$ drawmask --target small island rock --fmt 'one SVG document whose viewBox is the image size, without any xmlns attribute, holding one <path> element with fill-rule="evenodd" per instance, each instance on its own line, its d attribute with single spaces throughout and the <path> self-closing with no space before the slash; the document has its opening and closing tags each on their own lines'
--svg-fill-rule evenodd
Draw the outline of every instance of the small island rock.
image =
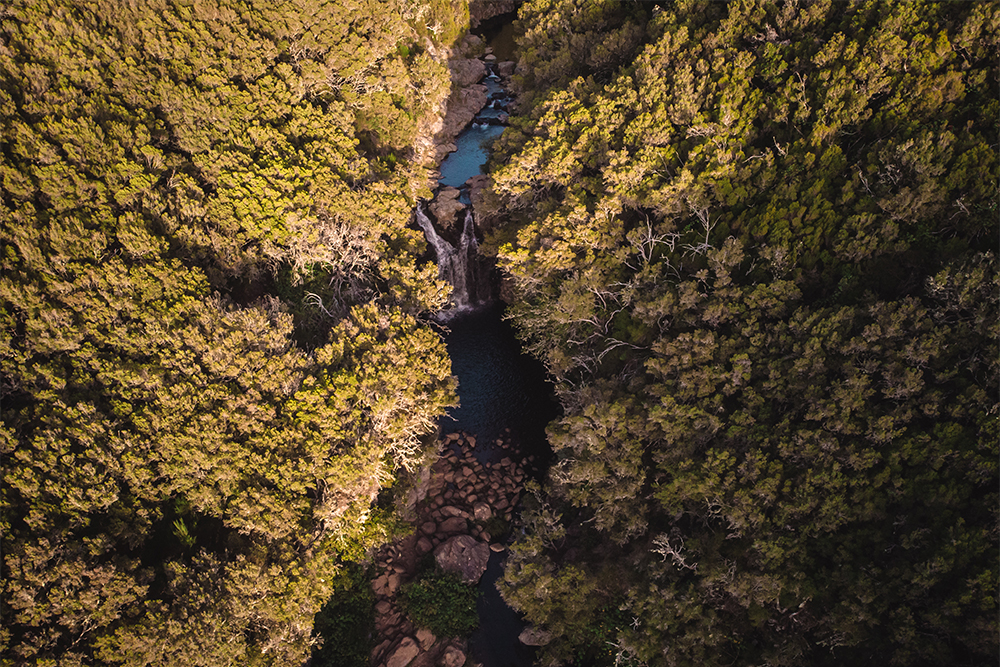
<svg viewBox="0 0 1000 667">
<path fill-rule="evenodd" d="M 518 638 L 521 643 L 528 646 L 543 646 L 552 641 L 552 635 L 550 632 L 529 626 L 520 633 Z"/>
<path fill-rule="evenodd" d="M 465 664 L 466 658 L 465 653 L 455 646 L 450 646 L 445 650 L 440 663 L 443 667 L 461 667 Z"/>
<path fill-rule="evenodd" d="M 476 502 L 473 507 L 475 519 L 478 521 L 486 521 L 493 517 L 493 513 L 489 505 L 484 502 Z"/>
</svg>

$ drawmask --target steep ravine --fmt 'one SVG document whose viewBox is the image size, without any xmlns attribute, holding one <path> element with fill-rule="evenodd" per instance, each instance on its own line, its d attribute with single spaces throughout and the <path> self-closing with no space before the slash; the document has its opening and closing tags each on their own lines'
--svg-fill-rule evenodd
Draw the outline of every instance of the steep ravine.
<svg viewBox="0 0 1000 667">
<path fill-rule="evenodd" d="M 425 232 L 442 276 L 454 285 L 451 307 L 439 314 L 458 387 L 460 405 L 441 420 L 439 459 L 424 470 L 409 498 L 408 517 L 416 527 L 415 533 L 384 548 L 377 554 L 375 578 L 377 643 L 371 664 L 393 667 L 476 664 L 486 667 L 531 666 L 535 651 L 518 640 L 525 624 L 503 601 L 494 585 L 502 573 L 506 547 L 525 481 L 541 474 L 550 454 L 545 437 L 545 425 L 558 414 L 542 365 L 522 353 L 512 328 L 502 319 L 503 305 L 496 300 L 492 264 L 479 257 L 473 190 L 484 185 L 481 169 L 487 158 L 487 142 L 502 132 L 508 100 L 501 81 L 513 71 L 513 62 L 497 62 L 489 46 L 470 34 L 448 61 L 456 84 L 442 128 L 435 140 L 439 158 L 444 154 L 435 199 L 415 211 L 415 223 Z M 446 569 L 459 572 L 466 581 L 479 583 L 479 627 L 470 638 L 437 637 L 409 621 L 399 604 L 400 589 L 428 566 L 430 557 Z"/>
</svg>

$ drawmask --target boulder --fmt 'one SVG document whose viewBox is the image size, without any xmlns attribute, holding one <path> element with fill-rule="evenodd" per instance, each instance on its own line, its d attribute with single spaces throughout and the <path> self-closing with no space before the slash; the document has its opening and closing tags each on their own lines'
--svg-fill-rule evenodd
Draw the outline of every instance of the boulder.
<svg viewBox="0 0 1000 667">
<path fill-rule="evenodd" d="M 383 596 L 388 595 L 388 574 L 383 574 L 373 580 L 372 585 L 374 593 L 378 596 Z"/>
<path fill-rule="evenodd" d="M 419 555 L 422 555 L 432 550 L 433 546 L 431 540 L 426 537 L 421 537 L 416 544 L 416 550 Z"/>
<path fill-rule="evenodd" d="M 447 517 L 456 517 L 456 516 L 468 519 L 470 517 L 469 513 L 461 509 L 454 506 L 443 506 L 440 510 L 440 515 Z"/>
<path fill-rule="evenodd" d="M 489 176 L 483 174 L 479 174 L 469 178 L 466 183 L 470 188 L 470 196 L 474 193 L 476 193 L 490 184 L 490 180 Z M 497 445 L 502 442 L 501 440 L 497 440 Z"/>
<path fill-rule="evenodd" d="M 497 71 L 500 76 L 508 78 L 512 76 L 515 71 L 516 63 L 512 61 L 502 61 L 497 64 Z"/>
<path fill-rule="evenodd" d="M 490 550 L 487 545 L 467 535 L 458 535 L 449 539 L 435 549 L 435 560 L 442 569 L 459 574 L 464 582 L 473 584 L 477 583 L 485 571 L 489 558 Z"/>
<path fill-rule="evenodd" d="M 373 661 L 374 661 L 381 657 L 391 644 L 393 640 L 389 639 L 385 639 L 373 650 L 372 655 Z"/>
<path fill-rule="evenodd" d="M 542 630 L 529 626 L 519 634 L 518 638 L 521 643 L 530 646 L 543 646 L 552 641 L 552 635 L 549 631 Z"/>
<path fill-rule="evenodd" d="M 478 83 L 486 74 L 486 67 L 483 61 L 476 58 L 457 58 L 449 60 L 448 64 L 452 75 L 452 81 L 458 86 L 463 87 Z"/>
<path fill-rule="evenodd" d="M 477 521 L 486 521 L 493 517 L 492 509 L 485 502 L 476 502 L 474 505 L 474 516 Z"/>
<path fill-rule="evenodd" d="M 433 535 L 437 530 L 437 524 L 433 521 L 427 521 L 422 524 L 420 528 L 421 532 L 426 535 Z"/>
<path fill-rule="evenodd" d="M 464 532 L 467 527 L 467 520 L 462 517 L 451 517 L 446 519 L 439 525 L 438 530 L 439 533 L 447 534 Z"/>
<path fill-rule="evenodd" d="M 397 611 L 389 614 L 376 616 L 375 623 L 376 630 L 383 636 L 392 635 L 402 621 L 401 613 Z"/>
<path fill-rule="evenodd" d="M 435 636 L 428 628 L 420 628 L 416 633 L 416 638 L 421 648 L 426 651 L 433 645 L 436 640 Z"/>
<path fill-rule="evenodd" d="M 405 667 L 419 654 L 420 649 L 415 640 L 410 637 L 405 637 L 390 655 L 386 662 L 386 667 Z"/>
<path fill-rule="evenodd" d="M 443 667 L 461 667 L 465 664 L 466 658 L 465 653 L 455 646 L 448 646 L 443 654 L 439 664 Z"/>
<path fill-rule="evenodd" d="M 498 543 L 490 544 L 490 550 L 496 553 L 502 553 L 507 548 L 502 544 Z"/>
<path fill-rule="evenodd" d="M 451 187 L 444 187 L 437 195 L 429 207 L 430 211 L 434 216 L 441 227 L 448 228 L 454 227 L 459 213 L 466 208 L 459 200 L 460 193 L 458 189 Z"/>
</svg>

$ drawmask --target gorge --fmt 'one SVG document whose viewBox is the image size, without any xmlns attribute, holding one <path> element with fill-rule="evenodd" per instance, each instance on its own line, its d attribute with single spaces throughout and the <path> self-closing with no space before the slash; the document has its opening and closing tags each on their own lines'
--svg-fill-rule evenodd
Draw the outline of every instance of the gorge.
<svg viewBox="0 0 1000 667">
<path fill-rule="evenodd" d="M 11 0 L 0 12 L 0 664 L 64 667 L 509 667 L 680 667 L 996 665 L 1000 486 L 1000 233 L 998 7 L 987 0 L 914 4 L 900 0 L 286 0 Z"/>
<path fill-rule="evenodd" d="M 503 305 L 497 298 L 493 261 L 479 256 L 475 212 L 470 189 L 487 159 L 489 142 L 501 133 L 509 102 L 496 71 L 502 67 L 510 74 L 512 63 L 497 64 L 489 42 L 485 42 L 483 77 L 488 92 L 483 106 L 455 138 L 454 148 L 441 163 L 437 200 L 417 205 L 413 215 L 433 251 L 439 274 L 452 288 L 448 307 L 433 316 L 442 324 L 453 373 L 458 382 L 459 405 L 441 418 L 442 450 L 421 487 L 413 519 L 417 534 L 390 545 L 378 560 L 386 572 L 375 581 L 378 641 L 372 656 L 374 664 L 389 664 L 413 653 L 412 666 L 464 655 L 484 667 L 528 667 L 533 664 L 534 649 L 518 640 L 526 625 L 501 597 L 495 585 L 501 577 L 510 527 L 516 523 L 524 482 L 541 479 L 551 457 L 543 429 L 559 413 L 541 364 L 523 354 L 513 330 L 503 319 Z M 415 559 L 434 553 L 438 565 L 464 572 L 479 591 L 476 607 L 480 623 L 467 642 L 446 637 L 421 640 L 418 630 L 405 623 L 397 608 L 398 592 L 420 572 Z M 466 539 L 470 554 L 478 548 L 489 557 L 476 567 L 449 555 L 458 539 Z M 452 223 L 440 233 L 427 211 L 438 211 L 441 222 Z M 502 521 L 499 534 L 489 534 L 482 520 Z M 458 64 L 462 69 L 476 71 L 474 66 Z M 480 84 L 467 78 L 467 86 Z"/>
</svg>

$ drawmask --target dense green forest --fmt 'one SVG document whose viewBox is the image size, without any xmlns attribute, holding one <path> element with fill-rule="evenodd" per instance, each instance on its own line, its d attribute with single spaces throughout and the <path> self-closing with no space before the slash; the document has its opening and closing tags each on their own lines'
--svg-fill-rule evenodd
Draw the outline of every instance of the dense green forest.
<svg viewBox="0 0 1000 667">
<path fill-rule="evenodd" d="M 517 328 L 554 379 L 564 415 L 548 428 L 556 463 L 524 501 L 523 535 L 508 557 L 502 593 L 544 637 L 540 665 L 991 665 L 998 654 L 1000 283 L 997 264 L 1000 13 L 993 2 L 526 0 L 518 12 L 517 107 L 495 149 L 479 215 L 492 231 L 481 247 L 497 256 Z M 304 665 L 314 647 L 314 618 L 333 596 L 358 616 L 371 601 L 362 561 L 397 524 L 383 492 L 426 459 L 437 417 L 457 399 L 446 350 L 425 317 L 449 298 L 410 215 L 417 200 L 431 196 L 428 143 L 450 90 L 447 51 L 469 27 L 467 0 L 15 0 L 0 9 L 0 539 L 0 665 Z"/>
<path fill-rule="evenodd" d="M 386 513 L 371 504 L 402 470 L 419 464 L 438 415 L 456 400 L 448 358 L 439 336 L 417 316 L 440 307 L 448 295 L 432 263 L 416 261 L 426 248 L 421 233 L 407 227 L 416 198 L 428 195 L 429 166 L 420 148 L 450 89 L 446 50 L 468 27 L 467 3 L 448 0 L 304 0 L 292 2 L 209 0 L 68 1 L 16 0 L 0 9 L 0 338 L 3 598 L 0 619 L 0 663 L 7 665 L 302 665 L 311 651 L 313 617 L 334 591 L 353 581 L 344 568 L 392 529 Z"/>
<path fill-rule="evenodd" d="M 512 319 L 555 379 L 565 415 L 548 428 L 557 460 L 523 516 L 527 533 L 507 561 L 503 593 L 548 640 L 539 664 L 724 665 L 991 665 L 998 655 L 998 193 L 998 11 L 995 2 L 589 2 L 529 0 L 519 10 L 518 108 L 492 157 L 490 206 L 497 225 L 490 241 L 514 293 Z"/>
</svg>

